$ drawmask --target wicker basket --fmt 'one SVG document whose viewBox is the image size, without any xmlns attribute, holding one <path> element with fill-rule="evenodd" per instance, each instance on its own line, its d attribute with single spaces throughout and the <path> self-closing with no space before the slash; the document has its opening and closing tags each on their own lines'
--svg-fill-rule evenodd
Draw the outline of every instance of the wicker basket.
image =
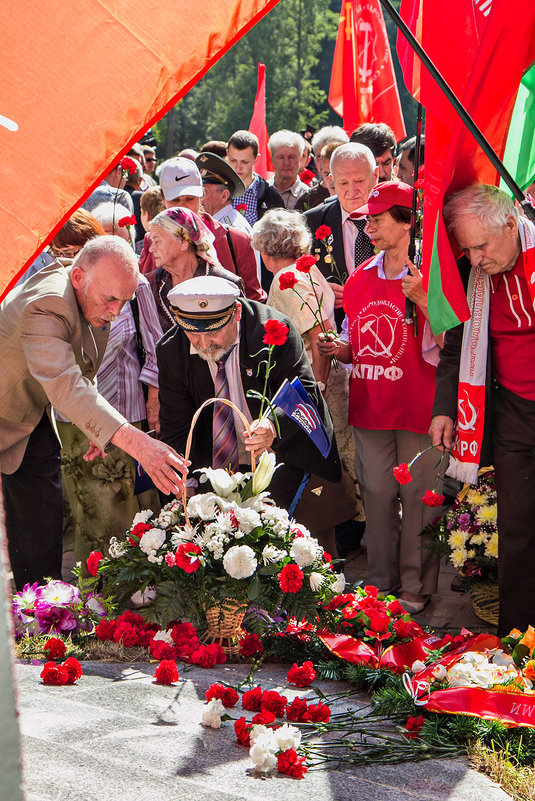
<svg viewBox="0 0 535 801">
<path fill-rule="evenodd" d="M 473 607 L 475 613 L 481 620 L 494 626 L 498 626 L 499 612 L 499 594 L 497 585 L 480 585 L 474 587 L 470 590 L 470 594 Z"/>
<path fill-rule="evenodd" d="M 201 642 L 210 644 L 215 642 L 219 644 L 227 655 L 236 655 L 239 651 L 240 640 L 245 636 L 245 631 L 240 627 L 248 606 L 229 600 L 205 610 L 208 627 L 206 632 L 201 638 Z"/>
</svg>

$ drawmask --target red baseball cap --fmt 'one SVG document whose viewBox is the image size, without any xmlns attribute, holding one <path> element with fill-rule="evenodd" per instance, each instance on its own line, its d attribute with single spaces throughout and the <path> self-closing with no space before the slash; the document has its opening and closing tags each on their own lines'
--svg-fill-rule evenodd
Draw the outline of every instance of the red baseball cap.
<svg viewBox="0 0 535 801">
<path fill-rule="evenodd" d="M 396 181 L 388 181 L 379 183 L 371 189 L 367 204 L 350 213 L 352 218 L 367 215 L 375 215 L 383 213 L 396 205 L 409 208 L 412 208 L 413 194 L 413 187 L 405 183 Z"/>
</svg>

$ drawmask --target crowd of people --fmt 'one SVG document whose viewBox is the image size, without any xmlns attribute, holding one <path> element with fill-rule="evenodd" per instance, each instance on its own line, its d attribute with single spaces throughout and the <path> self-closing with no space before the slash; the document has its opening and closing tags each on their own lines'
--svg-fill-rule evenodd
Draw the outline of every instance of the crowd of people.
<svg viewBox="0 0 535 801">
<path fill-rule="evenodd" d="M 274 176 L 268 181 L 254 171 L 260 157 L 258 140 L 250 131 L 238 130 L 226 142 L 213 140 L 157 164 L 155 143 L 135 145 L 74 213 L 0 306 L 0 336 L 4 365 L 4 389 L 0 399 L 0 458 L 10 561 L 16 586 L 62 576 L 63 551 L 83 561 L 93 549 L 105 552 L 111 536 L 122 537 L 136 512 L 179 494 L 185 481 L 189 493 L 197 491 L 196 468 L 208 466 L 247 470 L 251 454 L 272 448 L 281 464 L 270 487 L 274 500 L 307 526 L 336 560 L 358 546 L 364 530 L 370 583 L 397 596 L 407 612 L 420 612 L 437 589 L 438 558 L 423 546 L 421 533 L 445 508 L 422 505 L 421 498 L 437 482 L 437 453 L 452 450 L 455 426 L 474 464 L 450 459 L 450 494 L 482 464 L 495 464 L 498 496 L 500 633 L 532 623 L 534 539 L 535 393 L 531 347 L 535 340 L 533 292 L 535 229 L 501 190 L 476 184 L 450 197 L 444 211 L 451 233 L 464 254 L 460 264 L 473 314 L 468 322 L 439 337 L 430 328 L 421 272 L 409 256 L 417 142 L 414 137 L 398 145 L 388 125 L 368 123 L 348 135 L 341 127 L 327 126 L 306 137 L 289 130 L 276 131 L 268 141 Z M 307 391 L 333 444 L 326 458 L 294 421 L 258 400 L 297 376 Z M 205 399 L 231 399 L 242 415 L 220 403 L 204 410 L 195 430 L 188 462 L 183 458 L 193 415 Z M 264 336 L 269 328 L 285 331 L 267 375 Z M 392 469 L 433 445 L 413 466 L 411 483 L 397 484 Z"/>
</svg>

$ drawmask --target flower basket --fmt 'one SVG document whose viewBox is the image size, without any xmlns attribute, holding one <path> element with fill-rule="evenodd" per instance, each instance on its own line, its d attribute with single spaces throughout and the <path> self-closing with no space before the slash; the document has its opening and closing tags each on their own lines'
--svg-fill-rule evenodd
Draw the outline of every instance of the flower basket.
<svg viewBox="0 0 535 801">
<path fill-rule="evenodd" d="M 497 584 L 488 585 L 480 584 L 472 587 L 470 591 L 470 595 L 473 607 L 475 613 L 481 620 L 494 626 L 498 626 L 499 612 L 499 592 Z"/>
<path fill-rule="evenodd" d="M 206 609 L 207 632 L 200 638 L 202 643 L 218 643 L 227 655 L 236 655 L 239 651 L 240 640 L 245 636 L 245 632 L 241 627 L 247 606 L 230 600 Z"/>
</svg>

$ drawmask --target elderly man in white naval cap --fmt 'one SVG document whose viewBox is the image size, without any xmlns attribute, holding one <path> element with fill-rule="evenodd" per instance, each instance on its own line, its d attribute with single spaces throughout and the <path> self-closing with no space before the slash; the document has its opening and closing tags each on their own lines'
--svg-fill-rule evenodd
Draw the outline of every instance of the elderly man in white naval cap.
<svg viewBox="0 0 535 801">
<path fill-rule="evenodd" d="M 250 389 L 262 394 L 266 378 L 264 327 L 269 320 L 277 321 L 288 328 L 287 340 L 274 348 L 271 370 L 267 378 L 267 397 L 271 399 L 285 379 L 299 378 L 317 409 L 329 436 L 333 438 L 332 420 L 314 378 L 300 335 L 289 319 L 263 304 L 240 297 L 236 286 L 221 278 L 209 276 L 193 278 L 181 283 L 169 292 L 168 298 L 173 307 L 177 325 L 167 332 L 157 346 L 159 372 L 161 439 L 183 453 L 193 415 L 205 400 L 214 397 L 227 397 L 241 410 L 252 426 L 249 436 L 239 418 L 225 405 L 216 403 L 203 410 L 194 431 L 190 456 L 190 477 L 195 469 L 206 467 L 222 467 L 234 471 L 248 468 L 250 450 L 258 454 L 271 447 L 282 465 L 276 472 L 269 489 L 276 503 L 291 511 L 299 489 L 310 472 L 334 482 L 340 481 L 340 465 L 335 442 L 325 459 L 306 433 L 292 420 L 281 413 L 278 419 L 280 436 L 277 432 L 272 412 L 260 419 L 260 399 L 247 396 Z"/>
</svg>

